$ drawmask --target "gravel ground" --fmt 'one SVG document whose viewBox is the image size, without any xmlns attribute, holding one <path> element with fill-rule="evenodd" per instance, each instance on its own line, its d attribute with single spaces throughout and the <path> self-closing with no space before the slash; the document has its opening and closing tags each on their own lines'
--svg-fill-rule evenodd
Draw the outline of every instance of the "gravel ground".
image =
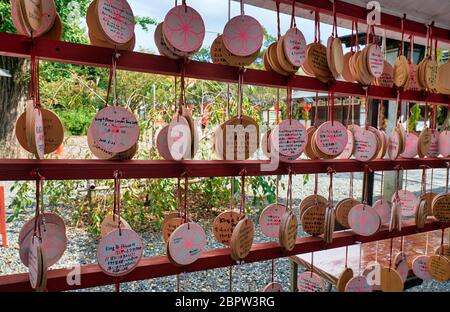
<svg viewBox="0 0 450 312">
<path fill-rule="evenodd" d="M 95 262 L 95 256 L 97 241 L 87 234 L 84 230 L 68 227 L 68 245 L 65 254 L 52 268 L 58 268 L 67 267 L 78 264 L 86 264 Z M 234 266 L 232 287 L 232 291 L 260 291 L 271 279 L 271 261 Z M 229 268 L 224 268 L 180 275 L 180 291 L 229 291 Z M 9 243 L 8 248 L 0 248 L 0 274 L 10 274 L 20 272 L 27 272 L 27 268 L 22 264 L 19 258 L 17 239 L 20 228 L 32 215 L 32 208 L 27 214 L 7 225 L 7 231 Z M 120 286 L 122 291 L 176 291 L 177 277 L 170 276 L 168 277 L 136 282 L 124 283 Z M 165 254 L 165 247 L 162 241 L 160 233 L 141 233 L 144 246 L 144 256 L 146 257 Z M 290 265 L 288 259 L 276 259 L 276 280 L 282 283 L 285 290 L 290 288 Z M 334 180 L 334 196 L 335 202 L 348 196 L 349 182 L 349 174 L 337 174 Z M 312 179 L 307 185 L 302 186 L 302 176 L 294 176 L 293 195 L 296 207 L 299 203 L 298 199 L 312 193 L 313 189 Z M 408 291 L 450 291 L 450 282 L 444 283 L 438 283 L 434 281 L 429 281 Z M 409 171 L 409 181 L 407 189 L 419 194 L 420 190 L 420 171 Z M 222 246 L 214 240 L 211 231 L 212 220 L 196 220 L 201 223 L 207 232 L 208 242 L 207 249 L 217 248 Z M 445 179 L 445 171 L 436 169 L 434 178 L 435 184 L 434 190 L 442 193 Z M 319 177 L 319 193 L 324 195 L 328 193 L 328 178 L 325 174 Z M 354 187 L 354 193 L 357 198 L 361 194 L 362 174 L 355 174 Z M 84 291 L 114 291 L 114 286 L 104 286 L 83 290 Z M 255 242 L 267 241 L 256 225 Z M 375 198 L 379 197 L 380 183 L 378 174 L 375 179 Z M 280 201 L 284 202 L 285 194 L 283 190 L 280 195 Z M 257 214 L 249 216 L 257 223 Z M 299 235 L 303 235 L 300 228 Z M 7 194 L 10 199 L 12 194 Z"/>
</svg>

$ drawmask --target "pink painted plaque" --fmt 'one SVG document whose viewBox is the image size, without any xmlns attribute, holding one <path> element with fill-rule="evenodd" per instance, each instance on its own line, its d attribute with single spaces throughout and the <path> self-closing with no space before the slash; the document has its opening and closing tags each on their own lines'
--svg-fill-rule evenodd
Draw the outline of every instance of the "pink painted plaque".
<svg viewBox="0 0 450 312">
<path fill-rule="evenodd" d="M 377 80 L 379 86 L 385 87 L 389 87 L 389 88 L 393 87 L 394 82 L 393 79 L 393 73 L 394 73 L 392 65 L 389 62 L 385 61 L 384 60 L 383 72 L 379 78 Z"/>
<path fill-rule="evenodd" d="M 449 157 L 450 155 L 450 131 L 448 130 L 444 130 L 440 133 L 438 142 L 439 152 L 443 157 Z"/>
<path fill-rule="evenodd" d="M 170 152 L 168 144 L 168 132 L 169 126 L 167 125 L 158 131 L 156 139 L 156 146 L 159 153 L 165 160 L 173 160 L 173 159 Z"/>
<path fill-rule="evenodd" d="M 400 156 L 404 158 L 413 158 L 417 155 L 418 151 L 418 136 L 415 134 L 411 132 L 407 133 L 406 139 L 405 150 L 401 154 Z"/>
<path fill-rule="evenodd" d="M 259 218 L 259 224 L 261 228 L 262 233 L 268 237 L 273 238 L 279 238 L 279 229 L 282 215 L 286 212 L 286 205 L 277 204 L 271 204 L 265 208 L 262 212 Z"/>
<path fill-rule="evenodd" d="M 97 0 L 97 13 L 101 28 L 110 41 L 122 45 L 130 41 L 134 35 L 134 30 L 135 24 L 133 12 L 130 6 L 126 0 Z"/>
<path fill-rule="evenodd" d="M 412 269 L 414 274 L 419 278 L 423 280 L 431 280 L 432 278 L 430 274 L 429 275 L 428 267 L 429 257 L 425 255 L 420 255 L 415 258 L 412 263 Z"/>
<path fill-rule="evenodd" d="M 390 208 L 389 202 L 383 199 L 380 199 L 374 203 L 372 207 L 373 207 L 379 216 L 381 221 L 381 223 L 382 225 L 387 224 L 390 222 L 391 210 L 391 206 Z"/>
<path fill-rule="evenodd" d="M 290 28 L 284 36 L 283 41 L 283 45 L 285 54 L 289 62 L 293 65 L 299 67 L 304 64 L 306 53 L 306 41 L 302 32 L 297 28 Z"/>
<path fill-rule="evenodd" d="M 196 10 L 191 7 L 184 5 L 178 5 L 170 10 L 165 17 L 163 25 L 163 31 L 166 39 L 170 45 L 179 50 L 185 52 L 193 52 L 198 50 L 201 48 L 205 35 L 205 26 L 201 16 Z"/>
<path fill-rule="evenodd" d="M 408 90 L 418 91 L 420 88 L 417 79 L 417 75 L 418 65 L 412 63 L 410 64 L 409 65 L 409 77 Z"/>
<path fill-rule="evenodd" d="M 299 156 L 303 151 L 306 145 L 307 141 L 307 137 L 306 128 L 297 120 L 291 119 L 293 120 L 283 120 L 279 125 L 275 127 L 271 134 L 271 141 L 272 147 L 275 151 L 279 151 L 280 157 L 284 156 L 287 157 Z"/>
<path fill-rule="evenodd" d="M 130 229 L 124 229 L 118 230 L 118 229 L 108 233 L 106 236 L 101 239 L 97 251 L 97 262 L 103 272 L 108 275 L 113 276 L 122 276 L 127 274 L 133 270 L 138 265 L 143 253 L 143 247 L 141 239 L 137 234 L 137 233 Z"/>
<path fill-rule="evenodd" d="M 38 30 L 37 30 L 33 33 L 33 37 L 38 37 L 44 34 L 45 33 L 54 25 L 56 17 L 56 12 L 55 1 L 51 0 L 44 0 L 42 1 L 41 2 L 41 24 Z"/>
<path fill-rule="evenodd" d="M 384 66 L 384 62 L 383 53 L 380 47 L 376 44 L 371 44 L 368 50 L 367 58 L 368 64 L 368 68 L 370 72 L 375 78 L 379 78 L 382 75 Z"/>
<path fill-rule="evenodd" d="M 395 160 L 398 156 L 400 152 L 400 137 L 398 133 L 395 129 L 393 129 L 390 134 L 388 140 L 388 155 L 391 160 Z"/>
<path fill-rule="evenodd" d="M 331 122 L 332 121 L 327 121 L 320 126 L 317 130 L 316 138 L 317 146 L 322 152 L 328 155 L 332 156 L 336 156 L 343 152 L 348 140 L 347 129 L 341 123 L 337 121 Z"/>
<path fill-rule="evenodd" d="M 281 284 L 277 282 L 272 282 L 270 283 L 264 287 L 263 292 L 283 292 L 283 288 Z"/>
<path fill-rule="evenodd" d="M 430 139 L 430 143 L 427 155 L 429 157 L 438 157 L 439 155 L 439 139 L 440 135 L 438 131 L 434 129 L 433 128 L 432 133 Z"/>
<path fill-rule="evenodd" d="M 347 131 L 347 138 L 348 136 L 346 147 L 345 145 L 344 151 L 336 158 L 341 159 L 351 159 L 349 158 L 353 155 L 354 149 L 354 136 L 352 132 L 348 128 Z"/>
<path fill-rule="evenodd" d="M 94 143 L 106 153 L 114 155 L 131 149 L 138 141 L 140 132 L 138 122 L 132 112 L 124 108 L 117 106 L 108 106 L 99 111 L 94 118 L 92 125 L 92 132 Z"/>
<path fill-rule="evenodd" d="M 419 199 L 411 192 L 407 190 L 398 190 L 400 191 L 396 192 L 392 195 L 391 202 L 394 203 L 396 202 L 396 193 L 398 193 L 400 201 L 401 216 L 408 217 L 414 216 L 418 203 Z"/>
<path fill-rule="evenodd" d="M 206 236 L 205 232 L 201 226 L 197 224 L 192 222 L 188 222 L 183 224 L 176 229 L 171 235 L 169 239 L 168 246 L 171 257 L 175 262 L 181 265 L 186 265 L 190 264 L 194 262 L 201 256 L 205 249 L 206 243 Z"/>
<path fill-rule="evenodd" d="M 395 258 L 395 264 L 394 262 L 395 269 L 399 274 L 404 282 L 406 281 L 408 274 L 409 270 L 407 261 L 406 256 L 407 255 L 403 252 L 400 252 Z"/>
<path fill-rule="evenodd" d="M 345 288 L 345 292 L 372 292 L 373 288 L 368 282 L 367 277 L 363 276 L 356 276 L 349 280 Z"/>
<path fill-rule="evenodd" d="M 348 221 L 350 226 L 355 233 L 364 236 L 369 236 L 374 234 L 379 230 L 381 223 L 380 218 L 375 210 L 371 206 L 363 204 L 358 204 L 351 209 L 348 215 Z"/>
<path fill-rule="evenodd" d="M 368 161 L 372 159 L 375 155 L 377 151 L 377 139 L 376 134 L 364 128 L 359 128 L 354 132 L 354 136 L 355 146 L 353 154 L 356 160 L 363 161 Z"/>
<path fill-rule="evenodd" d="M 309 271 L 302 273 L 298 275 L 297 283 L 298 291 L 301 292 L 324 292 L 325 286 L 323 280 L 316 274 Z"/>
<path fill-rule="evenodd" d="M 248 56 L 260 50 L 263 40 L 263 30 L 259 22 L 253 17 L 245 15 L 240 15 L 231 19 L 225 26 L 223 33 L 223 41 L 226 49 L 233 54 L 237 56 Z"/>
</svg>

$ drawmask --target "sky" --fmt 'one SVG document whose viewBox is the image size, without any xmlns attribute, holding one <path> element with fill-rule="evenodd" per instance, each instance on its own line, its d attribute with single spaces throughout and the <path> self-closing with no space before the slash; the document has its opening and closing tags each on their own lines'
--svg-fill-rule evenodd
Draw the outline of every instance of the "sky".
<svg viewBox="0 0 450 312">
<path fill-rule="evenodd" d="M 209 47 L 218 34 L 223 32 L 223 29 L 228 19 L 228 0 L 187 0 L 187 4 L 197 10 L 202 17 L 205 23 L 206 33 L 203 45 L 205 47 Z M 146 16 L 154 19 L 159 22 L 163 21 L 166 14 L 174 5 L 174 0 L 128 0 L 136 16 Z M 269 34 L 276 37 L 277 32 L 276 11 L 273 11 L 248 5 L 245 5 L 245 14 L 255 17 L 259 21 L 262 26 L 266 28 Z M 155 26 L 150 27 L 147 33 L 138 26 L 135 31 L 137 40 L 136 50 L 145 49 L 153 52 L 157 51 L 154 41 L 154 32 Z M 314 41 L 314 21 L 298 18 L 296 20 L 297 26 L 303 33 L 308 44 Z M 286 32 L 290 24 L 290 16 L 281 13 L 280 20 L 281 33 Z M 331 33 L 332 25 L 322 24 L 321 29 L 322 42 L 325 42 Z M 231 0 L 231 18 L 239 14 L 239 3 Z M 350 34 L 352 30 L 338 28 L 339 36 L 343 35 Z M 181 0 L 177 2 L 181 3 Z"/>
</svg>

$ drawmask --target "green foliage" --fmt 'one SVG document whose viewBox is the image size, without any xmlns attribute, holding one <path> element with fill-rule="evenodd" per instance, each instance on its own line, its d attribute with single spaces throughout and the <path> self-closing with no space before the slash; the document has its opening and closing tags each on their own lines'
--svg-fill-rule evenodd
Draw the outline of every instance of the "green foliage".
<svg viewBox="0 0 450 312">
<path fill-rule="evenodd" d="M 155 19 L 148 17 L 135 16 L 135 24 L 140 26 L 144 31 L 149 31 L 149 26 L 152 25 L 156 26 L 158 23 Z"/>
<path fill-rule="evenodd" d="M 15 182 L 10 189 L 10 192 L 15 192 L 15 196 L 13 200 L 9 206 L 9 208 L 13 213 L 8 217 L 7 222 L 11 222 L 26 211 L 27 208 L 31 206 L 32 202 L 31 198 L 33 190 L 29 184 L 30 183 L 25 183 Z"/>
<path fill-rule="evenodd" d="M 11 17 L 11 5 L 9 0 L 0 0 L 0 31 L 2 32 L 6 32 L 15 33 L 16 31 L 13 23 Z"/>
<path fill-rule="evenodd" d="M 410 108 L 410 112 L 408 128 L 411 132 L 415 131 L 417 124 L 419 121 L 421 117 L 421 112 L 420 105 L 417 103 Z"/>
</svg>

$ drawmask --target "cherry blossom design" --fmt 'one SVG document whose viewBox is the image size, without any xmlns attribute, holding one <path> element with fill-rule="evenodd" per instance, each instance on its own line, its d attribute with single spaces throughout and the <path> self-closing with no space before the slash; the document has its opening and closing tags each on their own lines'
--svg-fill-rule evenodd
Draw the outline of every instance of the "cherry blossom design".
<svg viewBox="0 0 450 312">
<path fill-rule="evenodd" d="M 166 16 L 163 25 L 163 32 L 170 45 L 179 50 L 185 52 L 194 52 L 201 48 L 205 35 L 205 28 L 204 23 L 199 13 L 194 9 L 188 6 L 180 5 L 171 9 Z"/>
<path fill-rule="evenodd" d="M 206 243 L 206 236 L 205 232 L 201 226 L 197 224 L 192 222 L 188 222 L 183 224 L 176 229 L 171 235 L 169 240 L 168 247 L 171 258 L 177 263 L 181 265 L 187 265 L 192 263 L 196 261 L 203 253 L 205 249 Z"/>
<path fill-rule="evenodd" d="M 101 240 L 97 249 L 97 260 L 98 264 L 104 273 L 111 276 L 120 276 L 125 275 L 132 271 L 138 264 L 142 256 L 143 251 L 142 242 L 139 236 L 132 229 L 123 229 L 119 230 L 114 230 L 109 233 Z"/>
<path fill-rule="evenodd" d="M 97 6 L 98 8 L 98 14 L 100 25 L 107 38 L 117 44 L 121 45 L 130 41 L 134 35 L 134 17 L 132 9 L 126 0 L 98 0 Z"/>
<path fill-rule="evenodd" d="M 97 112 L 92 125 L 92 132 L 94 143 L 95 144 L 108 153 L 115 154 L 129 150 L 135 145 L 139 137 L 139 128 L 138 123 L 133 113 L 124 108 L 116 106 L 109 106 Z"/>
<path fill-rule="evenodd" d="M 237 56 L 248 56 L 260 50 L 263 39 L 263 30 L 259 22 L 253 17 L 245 15 L 241 15 L 233 18 L 226 23 L 223 33 L 223 41 L 226 49 L 233 54 Z"/>
</svg>

